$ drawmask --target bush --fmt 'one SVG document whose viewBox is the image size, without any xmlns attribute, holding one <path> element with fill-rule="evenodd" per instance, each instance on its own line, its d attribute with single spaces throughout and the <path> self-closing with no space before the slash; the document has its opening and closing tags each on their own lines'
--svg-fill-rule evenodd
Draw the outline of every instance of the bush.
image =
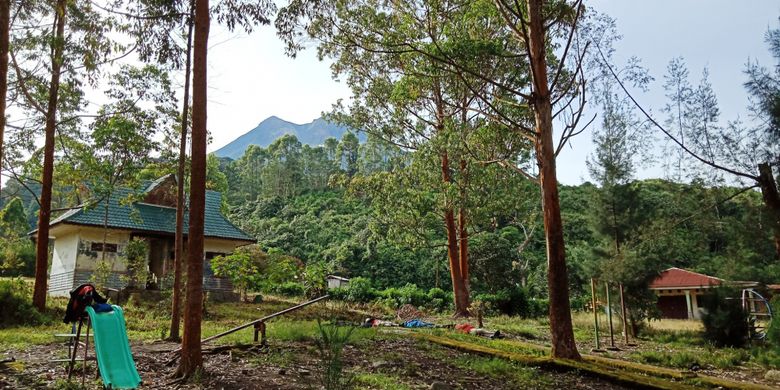
<svg viewBox="0 0 780 390">
<path fill-rule="evenodd" d="M 148 259 L 149 244 L 143 239 L 135 239 L 129 242 L 125 250 L 125 260 L 127 272 L 122 276 L 122 280 L 126 282 L 128 288 L 144 288 L 149 278 L 148 263 Z"/>
<path fill-rule="evenodd" d="M 19 325 L 36 325 L 44 323 L 46 318 L 38 312 L 31 303 L 31 293 L 28 285 L 22 279 L 12 279 L 10 280 L 0 280 L 0 328 L 2 328 Z"/>
<path fill-rule="evenodd" d="M 248 291 L 256 291 L 260 289 L 263 272 L 267 267 L 267 255 L 256 245 L 238 248 L 234 253 L 224 256 L 217 256 L 210 261 L 210 266 L 213 271 L 215 276 L 229 278 L 233 284 L 240 292 L 242 299 L 247 300 Z"/>
<path fill-rule="evenodd" d="M 315 345 L 318 351 L 320 363 L 319 372 L 319 378 L 323 388 L 326 390 L 343 390 L 352 388 L 352 376 L 346 369 L 346 363 L 343 357 L 343 351 L 349 341 L 356 327 L 342 328 L 335 325 L 323 325 L 318 319 L 318 337 L 315 341 Z"/>
<path fill-rule="evenodd" d="M 346 288 L 344 288 L 346 301 L 356 303 L 368 303 L 372 301 L 377 297 L 377 293 L 372 287 L 370 279 L 361 277 L 351 278 Z"/>
<path fill-rule="evenodd" d="M 408 304 L 417 307 L 425 305 L 429 300 L 426 292 L 415 285 L 416 284 L 408 283 L 398 290 L 399 296 L 398 307 Z"/>
<path fill-rule="evenodd" d="M 275 293 L 285 296 L 294 297 L 303 296 L 305 291 L 304 285 L 294 282 L 287 282 L 273 287 L 272 290 Z"/>
<path fill-rule="evenodd" d="M 434 311 L 441 312 L 446 310 L 450 308 L 453 301 L 453 295 L 451 292 L 447 292 L 439 288 L 431 288 L 428 292 L 427 296 L 428 302 L 426 306 L 430 309 Z"/>
<path fill-rule="evenodd" d="M 771 305 L 773 316 L 771 321 L 767 330 L 766 339 L 768 345 L 776 349 L 780 349 L 780 296 L 775 296 L 771 301 Z"/>
<path fill-rule="evenodd" d="M 532 318 L 542 316 L 546 314 L 548 309 L 548 304 L 546 300 L 529 299 L 526 289 L 520 287 L 516 287 L 508 290 L 502 290 L 495 294 L 483 294 L 477 295 L 474 299 L 484 302 L 487 313 L 498 313 L 513 316 L 520 316 L 526 318 Z"/>
<path fill-rule="evenodd" d="M 710 290 L 707 294 L 701 297 L 703 310 L 702 320 L 704 327 L 704 338 L 718 347 L 730 346 L 731 347 L 739 347 L 744 346 L 748 338 L 749 333 L 748 318 L 747 314 L 743 309 L 739 300 L 735 299 L 738 295 L 736 291 L 732 289 L 723 287 L 719 287 Z"/>
</svg>

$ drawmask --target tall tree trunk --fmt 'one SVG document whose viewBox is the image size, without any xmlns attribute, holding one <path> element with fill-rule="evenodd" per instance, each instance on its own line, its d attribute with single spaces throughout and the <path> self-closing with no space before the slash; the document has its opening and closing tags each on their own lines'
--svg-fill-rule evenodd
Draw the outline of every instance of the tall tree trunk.
<svg viewBox="0 0 780 390">
<path fill-rule="evenodd" d="M 458 240 L 458 230 L 456 225 L 453 207 L 448 204 L 445 209 L 445 215 L 444 219 L 447 236 L 447 253 L 449 261 L 455 304 L 455 316 L 468 316 L 469 298 L 468 293 L 464 284 L 463 277 L 461 270 L 459 245 Z M 452 179 L 450 174 L 449 159 L 448 154 L 444 151 L 441 158 L 442 179 L 446 183 L 451 183 Z"/>
<path fill-rule="evenodd" d="M 460 163 L 461 182 L 460 185 L 460 200 L 462 203 L 459 208 L 458 216 L 459 242 L 459 259 L 461 271 L 461 277 L 463 282 L 467 304 L 470 294 L 469 249 L 468 225 L 466 204 L 467 196 L 467 185 L 468 179 L 467 164 L 465 158 L 461 158 Z"/>
<path fill-rule="evenodd" d="M 195 13 L 195 21 L 193 83 L 192 148 L 188 248 L 186 300 L 181 358 L 178 374 L 188 377 L 201 369 L 203 364 L 201 351 L 202 293 L 204 254 L 204 220 L 206 187 L 207 105 L 207 48 L 210 21 L 208 0 L 196 0 Z"/>
<path fill-rule="evenodd" d="M 186 147 L 188 127 L 189 102 L 193 25 L 194 2 L 190 4 L 190 16 L 188 29 L 183 106 L 181 120 L 181 132 L 177 176 L 177 202 L 176 219 L 174 265 L 174 278 L 172 296 L 172 304 L 170 334 L 169 339 L 173 341 L 181 340 L 179 330 L 181 313 L 180 309 L 182 274 L 182 261 L 184 257 L 184 241 L 183 236 L 185 196 L 184 197 L 185 183 Z"/>
<path fill-rule="evenodd" d="M 10 8 L 11 0 L 0 0 L 0 171 L 3 163 L 4 150 L 3 147 L 4 131 L 6 123 L 6 98 L 8 82 L 8 69 L 9 49 L 10 39 L 9 35 L 10 25 Z"/>
<path fill-rule="evenodd" d="M 36 249 L 35 279 L 33 295 L 33 305 L 40 311 L 45 310 L 47 287 L 48 251 L 49 237 L 49 229 L 51 206 L 54 157 L 54 148 L 57 110 L 61 68 L 63 60 L 64 44 L 64 31 L 66 12 L 66 0 L 58 0 L 56 4 L 55 38 L 52 44 L 52 65 L 45 125 L 45 133 L 44 156 L 42 180 Z"/>
<path fill-rule="evenodd" d="M 780 194 L 778 194 L 778 189 L 771 167 L 768 163 L 759 164 L 759 184 L 764 202 L 771 215 L 773 224 L 774 241 L 776 252 L 776 257 L 780 259 Z"/>
<path fill-rule="evenodd" d="M 544 20 L 542 16 L 543 0 L 528 0 L 529 36 L 528 45 L 533 78 L 533 107 L 537 134 L 535 145 L 541 187 L 544 228 L 547 248 L 548 270 L 549 306 L 550 325 L 552 337 L 552 356 L 557 358 L 580 359 L 575 342 L 573 333 L 570 308 L 568 278 L 565 257 L 565 251 L 557 182 L 553 138 L 552 111 L 551 96 L 548 85 Z"/>
</svg>

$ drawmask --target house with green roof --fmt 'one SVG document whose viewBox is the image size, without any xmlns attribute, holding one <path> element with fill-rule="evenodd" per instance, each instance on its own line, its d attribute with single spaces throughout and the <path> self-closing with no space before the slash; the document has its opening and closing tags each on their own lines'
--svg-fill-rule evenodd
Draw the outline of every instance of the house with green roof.
<svg viewBox="0 0 780 390">
<path fill-rule="evenodd" d="M 148 244 L 148 269 L 153 281 L 148 287 L 153 288 L 172 278 L 176 213 L 176 176 L 168 175 L 148 184 L 140 190 L 121 188 L 115 191 L 109 199 L 95 204 L 86 204 L 62 214 L 50 223 L 50 241 L 53 245 L 48 291 L 51 296 L 67 296 L 70 289 L 89 280 L 99 261 L 105 257 L 112 270 L 108 283 L 109 287 L 120 288 L 125 286 L 121 276 L 125 273 L 124 250 L 131 239 L 144 239 Z M 237 247 L 254 243 L 257 241 L 232 223 L 221 213 L 221 193 L 207 190 L 204 235 L 204 291 L 232 291 L 232 286 L 227 279 L 215 277 L 210 267 L 210 260 L 217 256 L 232 253 Z M 185 211 L 185 243 L 189 229 Z"/>
</svg>

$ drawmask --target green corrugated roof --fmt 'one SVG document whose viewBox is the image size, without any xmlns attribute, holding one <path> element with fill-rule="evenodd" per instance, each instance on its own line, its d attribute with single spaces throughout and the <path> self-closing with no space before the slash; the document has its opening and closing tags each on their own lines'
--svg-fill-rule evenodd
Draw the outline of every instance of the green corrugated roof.
<svg viewBox="0 0 780 390">
<path fill-rule="evenodd" d="M 176 208 L 136 202 L 125 204 L 128 198 L 135 193 L 129 189 L 123 188 L 115 191 L 108 203 L 108 227 L 118 229 L 159 233 L 175 233 Z M 205 226 L 204 231 L 205 237 L 231 239 L 255 242 L 256 240 L 228 221 L 220 212 L 221 202 L 221 193 L 207 190 L 206 195 Z M 95 205 L 69 211 L 51 222 L 50 226 L 62 223 L 103 227 L 105 222 L 106 200 Z M 188 223 L 188 212 L 185 211 L 185 221 L 184 231 L 186 236 L 189 228 Z"/>
</svg>

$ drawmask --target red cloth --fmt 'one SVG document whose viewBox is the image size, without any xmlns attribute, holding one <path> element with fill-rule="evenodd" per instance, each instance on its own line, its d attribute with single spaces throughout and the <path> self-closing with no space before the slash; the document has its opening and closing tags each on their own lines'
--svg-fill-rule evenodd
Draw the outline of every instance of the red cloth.
<svg viewBox="0 0 780 390">
<path fill-rule="evenodd" d="M 462 323 L 464 324 L 459 324 L 455 325 L 455 329 L 463 333 L 469 334 L 471 330 L 475 328 L 475 327 L 470 324 L 466 323 Z"/>
</svg>

